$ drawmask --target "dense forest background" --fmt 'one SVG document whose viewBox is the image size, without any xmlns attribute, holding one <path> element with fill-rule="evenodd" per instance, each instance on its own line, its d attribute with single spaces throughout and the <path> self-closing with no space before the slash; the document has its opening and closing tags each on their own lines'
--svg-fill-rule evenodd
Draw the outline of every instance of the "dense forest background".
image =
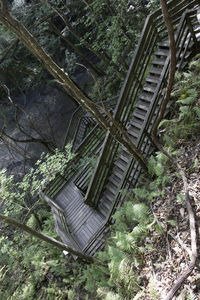
<svg viewBox="0 0 200 300">
<path fill-rule="evenodd" d="M 1 223 L 0 278 L 0 297 L 6 299 L 160 299 L 164 290 L 169 288 L 177 274 L 188 264 L 190 243 L 187 239 L 187 221 L 182 183 L 173 166 L 164 154 L 158 151 L 149 161 L 149 178 L 141 177 L 137 188 L 127 195 L 130 200 L 115 214 L 116 223 L 111 227 L 111 234 L 105 250 L 97 255 L 103 265 L 92 264 L 87 266 L 83 262 L 76 261 L 69 255 L 65 256 L 61 251 L 18 230 Z M 72 156 L 69 148 L 63 150 L 65 137 L 70 118 L 77 105 L 72 94 L 66 92 L 61 85 L 47 72 L 43 66 L 7 28 L 0 25 L 0 131 L 1 205 L 1 209 L 4 213 L 45 234 L 57 238 L 50 209 L 42 200 L 35 202 L 35 196 L 42 188 L 41 178 L 52 179 L 49 175 L 49 164 L 55 166 L 50 175 L 54 176 Z M 91 1 L 87 0 L 65 1 L 33 1 L 13 0 L 8 2 L 9 10 L 37 39 L 44 49 L 55 61 L 92 100 L 96 102 L 113 98 L 118 95 L 126 74 L 147 15 L 159 5 L 159 1 L 117 1 L 107 0 Z M 167 149 L 180 163 L 188 176 L 197 216 L 199 219 L 199 120 L 200 116 L 199 103 L 199 83 L 200 59 L 197 55 L 190 64 L 189 69 L 182 73 L 178 74 L 172 98 L 174 103 L 170 120 L 163 122 L 160 131 Z M 196 269 L 186 283 L 177 299 L 198 299 L 199 291 L 199 275 Z"/>
<path fill-rule="evenodd" d="M 47 52 L 64 71 L 68 73 L 83 91 L 88 94 L 93 101 L 107 100 L 118 95 L 146 17 L 155 6 L 155 2 L 136 1 L 132 4 L 125 1 L 114 3 L 107 1 L 95 1 L 91 3 L 86 1 L 76 1 L 72 3 L 64 1 L 8 1 L 11 12 L 17 18 L 26 26 Z M 57 147 L 63 146 L 64 137 L 71 114 L 76 107 L 76 103 L 71 96 L 67 94 L 60 84 L 56 82 L 40 63 L 13 35 L 9 30 L 1 25 L 1 41 L 0 45 L 1 57 L 1 119 L 1 130 L 2 138 L 12 155 L 17 157 L 10 165 L 11 160 L 4 146 L 2 146 L 2 167 L 17 168 L 16 173 L 21 172 L 20 156 L 26 156 L 26 164 L 30 166 L 36 159 L 36 151 L 39 155 L 43 150 L 51 152 Z"/>
</svg>

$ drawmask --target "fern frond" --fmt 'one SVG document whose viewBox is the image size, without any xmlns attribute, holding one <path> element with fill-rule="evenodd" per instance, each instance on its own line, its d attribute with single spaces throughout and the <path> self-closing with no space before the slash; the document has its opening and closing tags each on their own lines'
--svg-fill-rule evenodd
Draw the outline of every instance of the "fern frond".
<svg viewBox="0 0 200 300">
<path fill-rule="evenodd" d="M 193 103 L 196 99 L 196 97 L 194 96 L 191 96 L 187 97 L 181 100 L 179 100 L 176 102 L 182 105 L 188 105 Z"/>
<path fill-rule="evenodd" d="M 149 213 L 149 209 L 147 205 L 144 203 L 136 203 L 138 204 L 134 204 L 132 210 L 135 222 L 136 221 L 141 222 L 145 222 L 148 218 Z"/>
<path fill-rule="evenodd" d="M 200 107 L 196 106 L 193 108 L 193 109 L 196 114 L 197 117 L 200 121 Z"/>
</svg>

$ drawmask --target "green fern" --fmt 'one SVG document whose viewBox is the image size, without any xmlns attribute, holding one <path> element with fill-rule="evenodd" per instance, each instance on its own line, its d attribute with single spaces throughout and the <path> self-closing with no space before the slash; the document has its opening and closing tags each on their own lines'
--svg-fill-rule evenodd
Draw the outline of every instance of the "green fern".
<svg viewBox="0 0 200 300">
<path fill-rule="evenodd" d="M 193 110 L 195 113 L 198 119 L 200 120 L 200 107 L 199 106 L 195 106 L 193 109 Z"/>
</svg>

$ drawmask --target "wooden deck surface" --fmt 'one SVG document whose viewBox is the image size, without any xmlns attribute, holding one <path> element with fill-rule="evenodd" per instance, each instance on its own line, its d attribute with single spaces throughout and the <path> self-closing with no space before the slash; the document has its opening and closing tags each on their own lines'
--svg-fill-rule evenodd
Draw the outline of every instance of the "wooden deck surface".
<svg viewBox="0 0 200 300">
<path fill-rule="evenodd" d="M 58 193 L 54 199 L 55 203 L 61 207 L 64 211 L 65 216 L 73 237 L 81 249 L 83 249 L 85 245 L 96 232 L 99 228 L 105 219 L 105 217 L 99 212 L 85 204 L 84 203 L 84 198 L 81 192 L 73 182 L 74 178 L 72 178 L 70 182 Z M 57 216 L 57 221 L 59 221 L 59 216 Z"/>
</svg>

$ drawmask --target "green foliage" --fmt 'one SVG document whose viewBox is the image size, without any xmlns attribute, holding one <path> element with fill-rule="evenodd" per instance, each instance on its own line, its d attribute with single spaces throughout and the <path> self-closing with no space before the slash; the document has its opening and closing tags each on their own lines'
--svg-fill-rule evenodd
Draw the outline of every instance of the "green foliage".
<svg viewBox="0 0 200 300">
<path fill-rule="evenodd" d="M 6 225 L 1 227 L 3 235 L 0 239 L 0 266 L 1 272 L 0 281 L 2 280 L 0 291 L 0 296 L 3 295 L 5 299 L 44 299 L 64 299 L 69 294 L 72 300 L 73 287 L 71 282 L 76 271 L 66 271 L 66 261 L 61 251 L 56 248 L 50 246 L 46 243 L 42 241 L 38 247 L 38 239 L 9 228 Z M 49 181 L 53 179 L 58 172 L 63 173 L 67 163 L 73 156 L 70 150 L 71 148 L 69 144 L 63 153 L 56 148 L 54 155 L 42 154 L 41 158 L 36 162 L 36 169 L 31 169 L 29 173 L 24 176 L 21 182 L 15 182 L 14 176 L 6 174 L 6 170 L 2 170 L 0 178 L 1 186 L 1 197 L 4 201 L 4 214 L 8 213 L 16 218 L 19 214 L 23 213 L 23 209 L 27 209 L 27 201 L 23 201 L 27 196 L 32 197 L 39 193 Z M 41 233 L 46 234 L 55 238 L 53 215 L 43 206 L 37 209 L 36 213 L 32 214 L 27 221 L 27 225 L 34 229 L 38 230 L 38 218 L 42 226 Z M 65 287 L 70 288 L 68 293 Z M 34 202 L 32 198 L 32 206 Z"/>
<path fill-rule="evenodd" d="M 34 299 L 58 299 L 63 300 L 67 297 L 72 297 L 68 299 L 73 299 L 73 294 L 76 295 L 76 283 L 81 284 L 79 277 L 81 273 L 81 264 L 71 263 L 70 258 L 66 259 L 59 249 L 50 246 L 46 243 L 42 241 L 38 247 L 38 240 L 35 238 L 26 234 L 20 233 L 15 230 L 15 232 L 10 231 L 7 236 L 1 236 L 0 241 L 0 297 L 3 299 L 14 300 L 23 299 L 21 300 Z M 39 212 L 39 217 L 41 218 L 45 216 L 46 220 L 52 219 L 52 222 L 43 222 L 43 226 L 42 233 L 52 232 L 54 237 L 55 237 L 52 213 L 43 210 Z"/>
<path fill-rule="evenodd" d="M 180 139 L 185 139 L 199 131 L 200 127 L 200 114 L 199 99 L 200 93 L 199 89 L 200 77 L 200 58 L 198 54 L 190 64 L 188 72 L 183 72 L 176 75 L 176 80 L 178 83 L 174 89 L 173 96 L 176 100 L 177 112 L 176 116 L 171 120 L 164 120 L 160 123 L 160 127 L 165 129 L 166 133 L 165 133 L 163 138 L 167 145 L 174 147 Z"/>
<path fill-rule="evenodd" d="M 38 228 L 38 224 L 36 218 L 34 214 L 32 214 L 28 220 L 26 224 L 28 226 L 35 230 L 39 229 Z"/>
<path fill-rule="evenodd" d="M 35 164 L 35 169 L 31 168 L 27 174 L 25 174 L 21 181 L 15 183 L 15 179 L 13 175 L 7 175 L 7 169 L 0 170 L 0 194 L 1 200 L 6 201 L 10 211 L 11 209 L 17 205 L 19 209 L 25 209 L 33 203 L 32 199 L 38 195 L 51 180 L 53 180 L 58 173 L 63 175 L 64 171 L 69 160 L 75 156 L 71 152 L 71 145 L 67 145 L 64 151 L 60 151 L 58 148 L 53 155 L 43 153 L 40 158 Z"/>
</svg>

